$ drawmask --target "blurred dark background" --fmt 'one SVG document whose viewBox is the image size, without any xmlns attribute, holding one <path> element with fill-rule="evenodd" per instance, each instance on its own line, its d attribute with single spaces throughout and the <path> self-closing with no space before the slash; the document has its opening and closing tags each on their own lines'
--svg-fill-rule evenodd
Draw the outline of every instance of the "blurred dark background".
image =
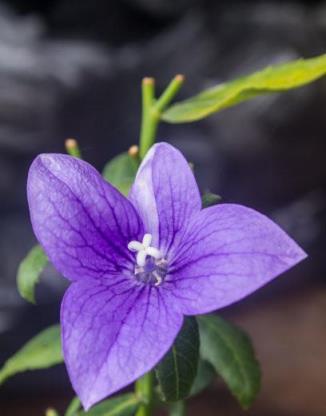
<svg viewBox="0 0 326 416">
<path fill-rule="evenodd" d="M 66 284 L 50 267 L 37 290 L 38 307 L 29 305 L 17 295 L 15 279 L 18 263 L 35 242 L 28 216 L 25 188 L 28 167 L 35 156 L 42 152 L 64 152 L 64 138 L 75 137 L 79 141 L 84 157 L 100 169 L 108 159 L 137 142 L 140 116 L 140 83 L 143 76 L 155 76 L 160 91 L 175 73 L 184 73 L 188 79 L 178 98 L 185 98 L 209 86 L 275 63 L 324 53 L 326 45 L 326 1 L 312 1 L 119 0 L 0 0 L 0 365 L 32 336 L 49 324 L 58 321 L 60 300 Z M 326 255 L 326 164 L 325 160 L 326 112 L 326 79 L 295 91 L 259 98 L 194 124 L 161 126 L 158 139 L 169 141 L 181 149 L 194 164 L 197 177 L 203 190 L 207 188 L 223 196 L 224 201 L 249 205 L 271 216 L 291 234 L 309 252 L 309 259 L 242 303 L 226 309 L 223 314 L 246 329 L 252 336 L 264 372 L 262 393 L 248 415 L 281 416 L 324 416 L 326 412 Z M 73 395 L 64 367 L 60 366 L 47 371 L 18 375 L 0 388 L 0 416 L 42 415 L 49 404 L 62 410 Z M 191 402 L 189 415 L 244 415 L 222 383 L 217 382 L 209 391 Z"/>
</svg>

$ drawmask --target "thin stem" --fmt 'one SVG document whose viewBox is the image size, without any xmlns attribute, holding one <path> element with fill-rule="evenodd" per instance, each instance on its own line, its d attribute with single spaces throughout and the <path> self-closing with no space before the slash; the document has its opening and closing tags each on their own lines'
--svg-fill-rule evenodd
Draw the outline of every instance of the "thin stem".
<svg viewBox="0 0 326 416">
<path fill-rule="evenodd" d="M 146 374 L 136 382 L 135 390 L 136 394 L 140 397 L 143 403 L 140 406 L 135 416 L 151 416 L 152 412 L 153 404 L 153 389 L 154 373 L 150 372 Z"/>
<path fill-rule="evenodd" d="M 142 117 L 140 139 L 140 157 L 142 160 L 150 147 L 151 147 L 155 140 L 158 122 L 159 120 L 154 117 L 152 113 L 152 109 L 154 100 L 155 100 L 154 95 L 155 82 L 153 78 L 145 77 L 142 82 Z"/>
<path fill-rule="evenodd" d="M 186 414 L 186 406 L 185 401 L 179 401 L 174 403 L 173 402 L 170 406 L 169 413 L 170 416 L 185 416 Z"/>
<path fill-rule="evenodd" d="M 184 75 L 178 74 L 173 79 L 165 90 L 157 101 L 156 100 L 155 108 L 159 113 L 163 111 L 170 103 L 179 91 L 183 84 L 185 79 Z"/>
<path fill-rule="evenodd" d="M 154 78 L 144 78 L 142 82 L 142 116 L 139 151 L 140 159 L 142 160 L 151 146 L 154 144 L 156 137 L 157 130 L 160 120 L 161 114 L 179 91 L 184 81 L 184 75 L 176 75 L 159 98 L 155 101 L 154 90 Z"/>
</svg>

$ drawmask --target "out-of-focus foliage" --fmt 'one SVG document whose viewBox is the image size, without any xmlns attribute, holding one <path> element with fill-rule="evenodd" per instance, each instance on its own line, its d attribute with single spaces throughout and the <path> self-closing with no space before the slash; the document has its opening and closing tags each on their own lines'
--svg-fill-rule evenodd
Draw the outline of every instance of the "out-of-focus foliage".
<svg viewBox="0 0 326 416">
<path fill-rule="evenodd" d="M 51 367 L 62 362 L 63 360 L 61 349 L 60 330 L 60 325 L 54 325 L 44 330 L 25 344 L 19 351 L 6 361 L 0 372 L 0 384 L 10 377 L 20 372 L 23 372 L 29 370 L 43 369 Z"/>
</svg>

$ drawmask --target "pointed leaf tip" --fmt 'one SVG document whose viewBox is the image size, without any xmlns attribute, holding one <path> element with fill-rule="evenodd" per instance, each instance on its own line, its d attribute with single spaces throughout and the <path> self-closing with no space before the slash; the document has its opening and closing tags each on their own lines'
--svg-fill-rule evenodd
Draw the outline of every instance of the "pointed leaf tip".
<svg viewBox="0 0 326 416">
<path fill-rule="evenodd" d="M 18 290 L 21 296 L 26 300 L 32 303 L 35 303 L 35 285 L 39 282 L 41 274 L 48 262 L 48 259 L 41 246 L 37 245 L 38 246 L 33 247 L 27 255 L 20 264 L 17 274 L 17 282 Z"/>
</svg>

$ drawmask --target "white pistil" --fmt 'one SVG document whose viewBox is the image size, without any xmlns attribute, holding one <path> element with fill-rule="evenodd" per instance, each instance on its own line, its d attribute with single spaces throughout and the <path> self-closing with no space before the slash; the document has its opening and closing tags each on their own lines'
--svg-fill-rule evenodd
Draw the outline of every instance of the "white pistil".
<svg viewBox="0 0 326 416">
<path fill-rule="evenodd" d="M 136 258 L 137 264 L 140 267 L 144 267 L 146 263 L 146 259 L 148 255 L 158 260 L 163 257 L 162 256 L 159 250 L 155 248 L 150 246 L 150 245 L 152 241 L 152 235 L 150 234 L 145 234 L 142 242 L 137 241 L 133 241 L 129 242 L 128 247 L 128 249 L 134 252 L 137 252 Z"/>
</svg>

